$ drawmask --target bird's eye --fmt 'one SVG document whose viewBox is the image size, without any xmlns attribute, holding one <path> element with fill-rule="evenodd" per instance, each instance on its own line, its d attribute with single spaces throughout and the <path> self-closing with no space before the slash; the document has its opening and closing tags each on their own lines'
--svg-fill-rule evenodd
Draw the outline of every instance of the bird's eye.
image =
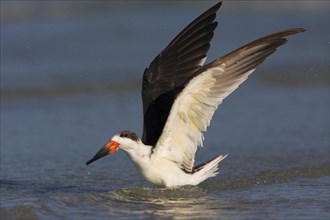
<svg viewBox="0 0 330 220">
<path fill-rule="evenodd" d="M 121 132 L 120 137 L 128 137 L 128 134 L 126 133 L 122 133 Z"/>
</svg>

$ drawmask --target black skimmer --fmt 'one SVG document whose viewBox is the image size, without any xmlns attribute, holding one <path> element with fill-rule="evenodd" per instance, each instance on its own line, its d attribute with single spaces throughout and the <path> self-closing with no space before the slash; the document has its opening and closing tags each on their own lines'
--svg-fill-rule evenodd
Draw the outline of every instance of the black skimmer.
<svg viewBox="0 0 330 220">
<path fill-rule="evenodd" d="M 206 54 L 210 47 L 210 42 L 213 37 L 217 24 L 215 20 L 217 12 L 221 5 L 221 1 L 202 14 L 178 34 L 169 44 L 151 63 L 144 73 L 143 78 L 142 93 L 144 120 L 143 135 L 141 140 L 133 131 L 124 131 L 116 133 L 96 154 L 86 165 L 91 163 L 100 158 L 113 153 L 120 149 L 126 152 L 133 162 L 139 172 L 150 182 L 158 186 L 167 187 L 173 187 L 187 185 L 197 185 L 205 180 L 218 174 L 218 165 L 226 156 L 217 156 L 207 162 L 194 167 L 195 156 L 198 146 L 202 146 L 203 134 L 209 125 L 213 115 L 219 104 L 243 82 L 256 68 L 260 64 L 280 46 L 288 42 L 284 37 L 305 31 L 301 28 L 288 29 L 265 36 L 249 43 L 205 65 Z"/>
</svg>

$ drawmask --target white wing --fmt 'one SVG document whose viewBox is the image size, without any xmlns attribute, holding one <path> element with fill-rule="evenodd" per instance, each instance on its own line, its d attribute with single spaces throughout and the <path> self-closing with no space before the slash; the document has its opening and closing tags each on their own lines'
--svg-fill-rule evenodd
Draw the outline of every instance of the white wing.
<svg viewBox="0 0 330 220">
<path fill-rule="evenodd" d="M 227 55 L 216 60 L 204 67 L 204 71 L 190 81 L 176 99 L 172 107 L 161 136 L 153 150 L 154 156 L 170 160 L 176 162 L 183 169 L 187 171 L 192 171 L 194 162 L 194 156 L 198 146 L 202 145 L 203 139 L 203 132 L 207 130 L 213 115 L 219 104 L 244 81 L 255 70 L 256 66 L 263 62 L 266 57 L 275 52 L 276 48 L 287 42 L 283 37 L 301 31 L 300 29 L 292 29 L 272 34 L 252 42 L 238 49 Z"/>
</svg>

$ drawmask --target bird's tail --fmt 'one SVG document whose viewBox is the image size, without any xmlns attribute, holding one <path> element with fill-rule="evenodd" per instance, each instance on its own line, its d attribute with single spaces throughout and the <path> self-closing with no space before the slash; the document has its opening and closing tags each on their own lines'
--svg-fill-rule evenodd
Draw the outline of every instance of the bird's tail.
<svg viewBox="0 0 330 220">
<path fill-rule="evenodd" d="M 194 180 L 197 181 L 193 184 L 196 185 L 202 182 L 211 177 L 213 177 L 217 175 L 218 174 L 217 170 L 219 169 L 218 166 L 219 162 L 226 158 L 228 154 L 224 156 L 223 155 L 217 156 L 213 158 L 207 162 L 194 167 L 193 172 Z"/>
</svg>

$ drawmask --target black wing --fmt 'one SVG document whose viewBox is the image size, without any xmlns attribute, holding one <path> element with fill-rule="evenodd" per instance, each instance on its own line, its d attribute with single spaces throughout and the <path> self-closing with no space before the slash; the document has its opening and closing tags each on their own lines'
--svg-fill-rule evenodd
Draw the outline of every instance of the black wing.
<svg viewBox="0 0 330 220">
<path fill-rule="evenodd" d="M 144 125 L 142 141 L 148 145 L 154 146 L 157 142 L 161 134 L 174 101 L 177 95 L 182 91 L 184 84 L 196 75 L 202 67 L 205 61 L 207 52 L 210 46 L 210 42 L 213 37 L 215 28 L 217 27 L 217 22 L 214 21 L 216 17 L 216 11 L 221 7 L 221 2 L 219 2 L 201 15 L 180 32 L 170 43 L 151 63 L 149 67 L 145 71 L 143 77 L 142 94 L 144 117 Z"/>
</svg>

